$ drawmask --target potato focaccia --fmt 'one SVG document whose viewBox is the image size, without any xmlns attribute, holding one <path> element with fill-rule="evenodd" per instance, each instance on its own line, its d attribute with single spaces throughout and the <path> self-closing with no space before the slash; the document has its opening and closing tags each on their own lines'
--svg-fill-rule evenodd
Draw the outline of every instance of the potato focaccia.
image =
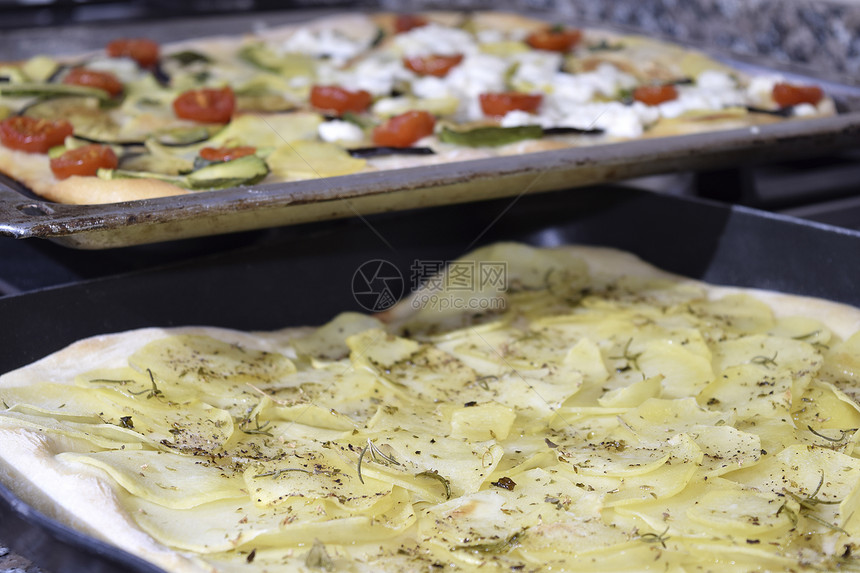
<svg viewBox="0 0 860 573">
<path fill-rule="evenodd" d="M 827 571 L 856 568 L 855 550 L 860 537 L 860 462 L 857 452 L 860 311 L 836 303 L 776 293 L 713 286 L 664 273 L 623 252 L 591 247 L 535 248 L 509 243 L 484 247 L 456 262 L 461 265 L 505 265 L 504 282 L 480 281 L 467 291 L 449 273 L 380 316 L 343 313 L 322 327 L 251 333 L 204 327 L 138 330 L 83 340 L 33 364 L 0 377 L 0 480 L 28 503 L 94 537 L 108 541 L 169 571 L 571 571 Z"/>
<path fill-rule="evenodd" d="M 423 14 L 347 14 L 240 35 L 195 39 L 161 46 L 145 38 L 115 38 L 97 53 L 58 57 L 38 56 L 24 62 L 0 65 L 0 170 L 44 198 L 65 203 L 105 203 L 191 193 L 221 188 L 335 176 L 733 128 L 834 113 L 834 102 L 818 86 L 794 84 L 775 74 L 752 78 L 696 51 L 648 38 L 546 22 L 515 14 L 491 12 L 436 12 Z"/>
</svg>

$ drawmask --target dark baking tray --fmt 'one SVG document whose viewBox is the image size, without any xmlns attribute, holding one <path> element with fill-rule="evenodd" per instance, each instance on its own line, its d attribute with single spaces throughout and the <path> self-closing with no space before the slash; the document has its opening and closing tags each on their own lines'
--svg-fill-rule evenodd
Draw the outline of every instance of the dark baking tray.
<svg viewBox="0 0 860 573">
<path fill-rule="evenodd" d="M 226 189 L 173 197 L 99 205 L 67 205 L 40 200 L 11 182 L 0 179 L 0 236 L 19 238 L 48 238 L 64 246 L 83 249 L 101 249 L 174 240 L 430 206 L 514 196 L 526 190 L 537 192 L 584 186 L 659 173 L 781 160 L 825 154 L 860 143 L 860 88 L 787 73 L 791 81 L 820 84 L 835 100 L 842 114 L 836 116 L 784 122 L 748 128 L 616 143 L 340 177 Z M 79 53 L 102 48 L 113 37 L 146 35 L 163 42 L 228 33 L 235 34 L 261 27 L 292 23 L 343 12 L 332 8 L 221 16 L 111 25 L 110 31 L 96 25 L 86 25 L 10 31 L 0 36 L 0 60 L 20 58 L 38 53 Z M 775 73 L 769 62 L 743 63 L 713 54 L 725 63 L 753 73 Z"/>
<path fill-rule="evenodd" d="M 361 310 L 351 293 L 352 277 L 362 262 L 380 258 L 396 264 L 406 278 L 414 261 L 448 261 L 476 246 L 500 240 L 516 240 L 543 246 L 577 243 L 611 246 L 628 250 L 664 269 L 714 283 L 762 288 L 827 298 L 860 306 L 860 266 L 854 264 L 860 251 L 860 233 L 759 212 L 755 210 L 616 187 L 604 186 L 468 204 L 441 207 L 334 222 L 301 225 L 265 242 L 178 265 L 0 298 L 1 373 L 23 365 L 85 336 L 140 327 L 203 324 L 253 330 L 322 323 L 342 310 Z M 0 539 L 54 573 L 86 571 L 154 573 L 153 567 L 44 518 L 0 486 Z"/>
</svg>

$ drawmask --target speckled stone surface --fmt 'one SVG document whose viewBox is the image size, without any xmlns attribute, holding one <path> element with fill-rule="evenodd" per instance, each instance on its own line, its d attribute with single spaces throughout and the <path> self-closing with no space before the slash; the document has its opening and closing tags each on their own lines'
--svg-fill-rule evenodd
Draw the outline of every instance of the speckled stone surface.
<svg viewBox="0 0 860 573">
<path fill-rule="evenodd" d="M 418 11 L 426 9 L 463 9 L 512 10 L 551 20 L 556 19 L 573 24 L 602 25 L 650 35 L 691 45 L 725 56 L 770 65 L 849 85 L 860 86 L 860 3 L 847 0 L 581 0 L 381 0 L 377 2 L 357 2 L 364 8 L 403 11 Z M 45 573 L 28 561 L 8 551 L 0 542 L 0 573 Z M 318 3 L 308 1 L 296 3 L 308 7 L 319 7 Z M 81 41 L 82 50 L 87 42 Z"/>
<path fill-rule="evenodd" d="M 5 573 L 47 573 L 35 566 L 28 560 L 16 554 L 11 552 L 6 547 L 0 547 L 0 572 Z"/>
<path fill-rule="evenodd" d="M 788 70 L 851 85 L 860 85 L 860 3 L 841 0 L 513 0 L 489 1 L 381 0 L 382 8 L 397 10 L 438 9 L 448 7 L 476 9 L 508 9 L 546 18 L 557 17 L 566 22 L 611 26 L 689 44 L 729 57 L 779 66 Z"/>
</svg>

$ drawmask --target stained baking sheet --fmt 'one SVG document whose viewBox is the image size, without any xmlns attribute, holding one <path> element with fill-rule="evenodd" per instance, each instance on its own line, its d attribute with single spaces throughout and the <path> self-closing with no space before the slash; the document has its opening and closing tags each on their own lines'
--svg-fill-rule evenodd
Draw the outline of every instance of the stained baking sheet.
<svg viewBox="0 0 860 573">
<path fill-rule="evenodd" d="M 351 291 L 353 273 L 363 262 L 380 258 L 394 263 L 407 278 L 414 260 L 448 261 L 477 246 L 501 240 L 514 240 L 549 247 L 572 243 L 612 246 L 630 251 L 664 269 L 714 283 L 762 288 L 820 297 L 860 306 L 860 267 L 851 264 L 860 248 L 860 233 L 734 207 L 611 186 L 601 186 L 522 197 L 512 210 L 508 199 L 412 211 L 402 216 L 383 214 L 348 221 L 307 224 L 294 233 L 259 244 L 169 267 L 0 298 L 0 323 L 14 327 L 0 330 L 0 373 L 17 368 L 83 337 L 140 327 L 203 324 L 250 330 L 319 324 L 344 310 L 361 310 Z M 154 573 L 155 568 L 51 521 L 25 504 L 7 489 L 0 486 L 0 540 L 54 573 L 85 571 Z"/>
<path fill-rule="evenodd" d="M 746 129 L 611 144 L 349 176 L 203 192 L 190 195 L 104 205 L 75 206 L 48 202 L 22 191 L 9 181 L 0 181 L 0 235 L 18 238 L 48 238 L 70 247 L 88 249 L 111 248 L 353 216 L 548 191 L 665 172 L 706 168 L 828 153 L 860 142 L 860 88 L 830 84 L 810 78 L 800 79 L 820 83 L 835 97 L 843 113 L 834 117 L 792 121 Z M 40 51 L 73 53 L 102 46 L 106 38 L 86 25 L 55 30 L 11 32 L 0 39 L 0 54 L 9 59 Z M 307 11 L 225 18 L 205 18 L 167 23 L 157 27 L 146 24 L 146 33 L 162 41 L 254 29 L 264 22 L 269 25 L 314 18 L 331 12 Z M 141 34 L 141 23 L 113 28 L 110 36 Z M 746 63 L 742 66 L 749 71 L 766 71 Z"/>
</svg>

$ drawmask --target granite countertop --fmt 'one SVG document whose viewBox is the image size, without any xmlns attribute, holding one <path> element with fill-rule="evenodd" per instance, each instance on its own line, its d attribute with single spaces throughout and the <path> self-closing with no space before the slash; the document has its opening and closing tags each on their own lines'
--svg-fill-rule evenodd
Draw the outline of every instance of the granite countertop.
<svg viewBox="0 0 860 573">
<path fill-rule="evenodd" d="M 848 85 L 860 86 L 860 2 L 848 0 L 498 0 L 454 0 L 450 1 L 418 0 L 382 0 L 356 3 L 362 8 L 404 11 L 418 11 L 426 9 L 478 9 L 511 10 L 532 14 L 538 17 L 588 25 L 603 25 L 680 42 L 733 58 L 764 63 Z M 0 573 L 46 573 L 25 559 L 7 550 L 0 539 Z M 312 1 L 293 3 L 310 8 L 319 6 Z"/>
<path fill-rule="evenodd" d="M 7 548 L 0 546 L 0 572 L 5 573 L 45 573 L 44 571 L 35 566 L 28 560 L 12 552 Z"/>
</svg>

